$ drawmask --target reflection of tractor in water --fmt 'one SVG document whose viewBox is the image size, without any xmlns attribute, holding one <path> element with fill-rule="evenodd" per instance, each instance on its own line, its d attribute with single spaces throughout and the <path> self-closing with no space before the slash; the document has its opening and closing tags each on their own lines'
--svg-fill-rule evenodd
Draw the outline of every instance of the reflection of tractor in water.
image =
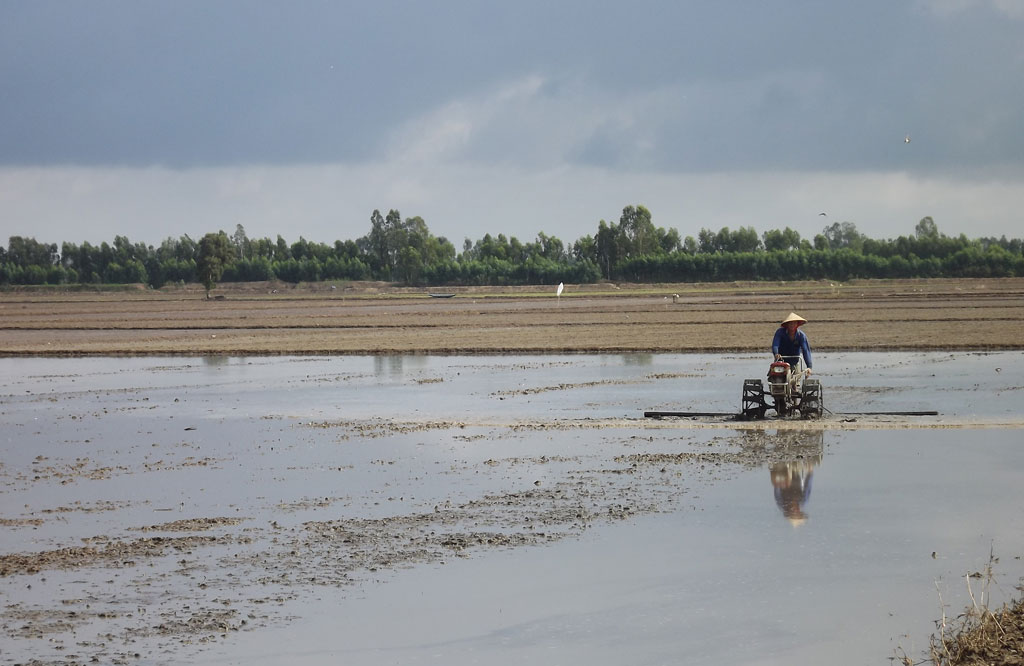
<svg viewBox="0 0 1024 666">
<path fill-rule="evenodd" d="M 820 418 L 823 411 L 821 386 L 819 380 L 807 378 L 808 372 L 803 368 L 803 358 L 786 356 L 770 365 L 767 378 L 768 390 L 761 379 L 744 379 L 741 407 L 741 416 L 747 419 L 764 418 L 767 410 L 772 409 L 781 417 L 797 414 L 805 418 Z"/>
</svg>

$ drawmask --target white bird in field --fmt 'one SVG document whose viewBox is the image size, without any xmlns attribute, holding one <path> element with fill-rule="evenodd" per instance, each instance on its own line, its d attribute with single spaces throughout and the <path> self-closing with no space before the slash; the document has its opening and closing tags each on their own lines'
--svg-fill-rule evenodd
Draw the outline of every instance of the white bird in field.
<svg viewBox="0 0 1024 666">
<path fill-rule="evenodd" d="M 564 289 L 564 283 L 560 282 L 556 290 L 556 296 L 559 298 Z"/>
</svg>

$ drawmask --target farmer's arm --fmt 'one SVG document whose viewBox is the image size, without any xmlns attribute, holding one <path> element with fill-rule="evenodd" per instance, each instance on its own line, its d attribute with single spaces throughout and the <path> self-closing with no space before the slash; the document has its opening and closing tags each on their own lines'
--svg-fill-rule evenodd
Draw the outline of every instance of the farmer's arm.
<svg viewBox="0 0 1024 666">
<path fill-rule="evenodd" d="M 780 359 L 780 355 L 779 348 L 780 350 L 781 339 L 784 334 L 784 329 L 780 327 L 776 332 L 773 339 L 771 351 L 776 361 Z"/>
</svg>

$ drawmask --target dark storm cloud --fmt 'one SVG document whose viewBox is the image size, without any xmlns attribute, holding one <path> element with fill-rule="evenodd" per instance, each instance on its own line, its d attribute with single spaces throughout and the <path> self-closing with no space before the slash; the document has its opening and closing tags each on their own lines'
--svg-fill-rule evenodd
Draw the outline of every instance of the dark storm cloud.
<svg viewBox="0 0 1024 666">
<path fill-rule="evenodd" d="M 553 109 L 549 124 L 572 123 L 588 103 L 635 112 L 624 120 L 597 123 L 568 147 L 561 158 L 599 166 L 661 169 L 902 168 L 1017 162 L 1024 153 L 1022 102 L 1022 55 L 1018 39 L 1022 22 L 979 2 L 971 10 L 944 16 L 924 10 L 928 3 L 878 1 L 837 5 L 818 2 L 755 3 L 597 2 L 300 2 L 4 2 L 0 11 L 0 159 L 6 165 L 149 165 L 192 166 L 370 161 L 377 159 L 397 128 L 491 86 L 537 74 L 548 81 L 534 100 Z M 528 144 L 547 141 L 536 120 L 529 132 L 511 121 L 480 130 L 481 143 L 469 139 L 460 156 L 471 160 L 527 163 L 539 153 Z M 573 98 L 558 82 L 577 81 L 587 92 Z M 914 135 L 913 153 L 900 149 L 906 132 Z"/>
</svg>

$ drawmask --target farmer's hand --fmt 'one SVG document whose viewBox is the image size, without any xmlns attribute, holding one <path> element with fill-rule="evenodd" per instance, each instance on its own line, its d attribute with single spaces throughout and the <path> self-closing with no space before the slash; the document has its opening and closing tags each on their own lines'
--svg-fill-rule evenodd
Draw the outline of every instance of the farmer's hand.
<svg viewBox="0 0 1024 666">
<path fill-rule="evenodd" d="M 782 357 L 781 358 L 781 354 L 775 354 L 775 361 L 780 361 Z"/>
<path fill-rule="evenodd" d="M 812 374 L 812 370 L 809 368 L 808 367 L 805 371 L 806 375 L 809 376 Z"/>
</svg>

